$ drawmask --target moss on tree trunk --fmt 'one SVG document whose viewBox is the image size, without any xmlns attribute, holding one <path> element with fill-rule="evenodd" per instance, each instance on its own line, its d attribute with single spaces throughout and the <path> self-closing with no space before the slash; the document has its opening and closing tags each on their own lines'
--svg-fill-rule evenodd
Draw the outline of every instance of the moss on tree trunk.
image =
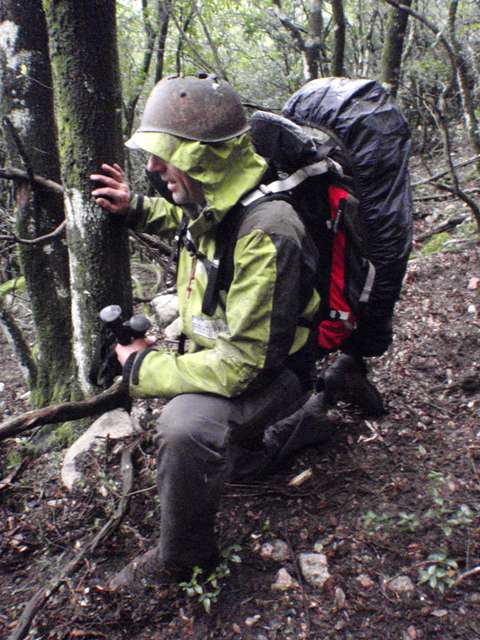
<svg viewBox="0 0 480 640">
<path fill-rule="evenodd" d="M 115 2 L 111 0 L 100 0 L 94 3 L 87 0 L 43 0 L 49 35 L 50 56 L 53 70 L 55 100 L 62 176 L 64 184 L 71 285 L 74 352 L 80 382 L 84 393 L 91 393 L 88 377 L 96 339 L 99 332 L 98 311 L 107 304 L 120 304 L 128 315 L 132 306 L 127 231 L 122 220 L 106 214 L 95 204 L 90 194 L 92 186 L 88 175 L 98 170 L 102 162 L 122 164 L 121 108 L 115 25 Z"/>
<path fill-rule="evenodd" d="M 60 175 L 53 111 L 53 101 L 46 26 L 40 0 L 21 3 L 14 0 L 3 0 L 1 20 L 2 42 L 0 69 L 1 101 L 2 112 L 8 115 L 18 140 L 8 135 L 10 162 L 15 165 L 28 164 L 27 169 L 56 181 Z M 70 299 L 67 248 L 60 237 L 43 244 L 19 246 L 19 254 L 31 304 L 36 340 L 33 352 L 36 366 L 34 377 L 30 376 L 32 403 L 37 406 L 71 398 L 73 375 L 71 341 Z M 21 237 L 34 238 L 52 231 L 64 218 L 62 198 L 57 194 L 24 181 L 16 184 L 15 196 L 17 232 Z M 23 152 L 19 152 L 19 139 Z"/>
</svg>

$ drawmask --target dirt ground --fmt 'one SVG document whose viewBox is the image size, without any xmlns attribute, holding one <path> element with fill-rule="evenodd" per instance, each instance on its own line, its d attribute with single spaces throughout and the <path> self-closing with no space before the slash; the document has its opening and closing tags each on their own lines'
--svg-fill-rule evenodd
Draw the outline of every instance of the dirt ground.
<svg viewBox="0 0 480 640">
<path fill-rule="evenodd" d="M 129 510 L 119 529 L 82 562 L 77 569 L 37 614 L 28 637 L 32 640 L 87 638 L 116 640 L 240 638 L 247 640 L 314 639 L 474 640 L 480 637 L 480 353 L 479 246 L 468 244 L 452 245 L 450 252 L 413 257 L 396 317 L 394 347 L 372 365 L 371 374 L 385 398 L 389 412 L 379 420 L 367 420 L 347 404 L 335 410 L 343 423 L 330 446 L 302 452 L 291 468 L 261 483 L 228 486 L 217 520 L 222 548 L 237 545 L 241 563 L 230 562 L 231 574 L 220 580 L 222 592 L 211 596 L 211 612 L 207 615 L 200 600 L 215 589 L 198 581 L 197 594 L 161 589 L 140 596 L 112 597 L 102 587 L 106 577 L 140 551 L 148 549 L 158 532 L 158 505 L 154 494 L 154 449 L 147 436 L 137 455 L 135 482 Z M 0 482 L 0 638 L 9 638 L 28 600 L 47 579 L 57 574 L 109 518 L 118 501 L 118 486 L 108 480 L 118 476 L 118 458 L 113 450 L 103 459 L 90 461 L 90 480 L 84 490 L 70 493 L 59 484 L 60 453 L 46 454 L 30 461 L 10 482 Z M 0 342 L 2 364 L 0 401 L 4 419 L 27 409 L 20 374 L 5 342 Z M 322 588 L 309 585 L 299 569 L 298 555 L 305 551 L 325 554 L 330 577 Z M 18 444 L 9 440 L 0 446 L 4 481 L 18 463 L 10 453 Z M 272 560 L 265 545 L 278 539 L 285 543 L 284 560 Z M 282 568 L 293 578 L 287 590 L 271 590 Z M 312 476 L 298 487 L 288 486 L 291 479 L 309 468 Z M 427 225 L 421 219 L 417 233 Z"/>
</svg>

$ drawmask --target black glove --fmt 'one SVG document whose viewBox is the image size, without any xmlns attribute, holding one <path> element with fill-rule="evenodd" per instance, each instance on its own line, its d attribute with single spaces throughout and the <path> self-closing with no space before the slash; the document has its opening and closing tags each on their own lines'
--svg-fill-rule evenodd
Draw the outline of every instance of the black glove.
<svg viewBox="0 0 480 640">
<path fill-rule="evenodd" d="M 393 309 L 383 313 L 377 310 L 372 310 L 367 308 L 362 314 L 358 322 L 358 326 L 347 341 L 341 347 L 344 352 L 360 357 L 366 357 L 381 356 L 391 345 L 393 336 L 392 321 Z"/>
</svg>

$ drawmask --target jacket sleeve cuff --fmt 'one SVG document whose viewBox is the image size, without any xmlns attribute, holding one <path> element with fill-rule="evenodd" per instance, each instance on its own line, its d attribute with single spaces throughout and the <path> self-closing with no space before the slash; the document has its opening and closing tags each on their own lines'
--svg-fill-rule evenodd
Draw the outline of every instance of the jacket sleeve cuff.
<svg viewBox="0 0 480 640">
<path fill-rule="evenodd" d="M 133 195 L 130 201 L 129 208 L 126 214 L 126 223 L 129 228 L 134 229 L 140 222 L 143 218 L 143 213 L 144 195 L 134 194 Z"/>
</svg>

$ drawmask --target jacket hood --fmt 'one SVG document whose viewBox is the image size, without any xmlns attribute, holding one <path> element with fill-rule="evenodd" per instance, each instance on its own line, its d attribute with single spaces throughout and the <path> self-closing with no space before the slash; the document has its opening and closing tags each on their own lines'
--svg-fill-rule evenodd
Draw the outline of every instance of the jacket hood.
<svg viewBox="0 0 480 640">
<path fill-rule="evenodd" d="M 217 223 L 221 221 L 228 210 L 234 206 L 244 194 L 256 187 L 267 168 L 267 162 L 255 152 L 248 133 L 243 134 L 227 141 L 216 143 L 206 143 L 182 139 L 167 133 L 137 132 L 127 143 L 128 147 L 142 149 L 172 164 L 202 184 L 206 205 L 198 217 L 190 222 L 191 231 L 202 232 L 206 221 L 214 219 Z"/>
</svg>

